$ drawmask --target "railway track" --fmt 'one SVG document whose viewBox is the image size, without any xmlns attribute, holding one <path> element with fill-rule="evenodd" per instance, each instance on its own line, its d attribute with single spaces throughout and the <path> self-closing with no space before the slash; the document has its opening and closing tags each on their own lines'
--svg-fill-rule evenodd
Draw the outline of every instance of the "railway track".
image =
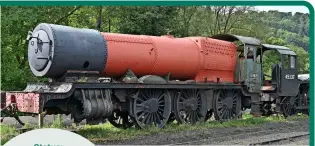
<svg viewBox="0 0 315 146">
<path fill-rule="evenodd" d="M 276 138 L 268 140 L 266 140 L 258 142 L 247 144 L 251 146 L 252 145 L 269 145 L 277 143 L 281 141 L 287 141 L 285 140 L 291 141 L 295 139 L 311 135 L 308 133 L 310 132 L 302 132 L 302 133 L 291 136 L 285 137 Z"/>
<path fill-rule="evenodd" d="M 309 135 L 309 132 L 299 132 L 283 133 L 279 133 L 275 134 L 278 136 L 273 136 L 276 138 L 270 138 L 270 133 L 275 132 L 276 132 L 273 128 L 273 130 L 266 130 L 254 132 L 250 132 L 238 134 L 233 134 L 222 137 L 216 138 L 209 138 L 200 140 L 170 144 L 169 144 L 165 146 L 178 145 L 191 145 L 216 144 L 214 145 L 218 144 L 231 145 L 229 144 L 236 145 L 269 145 L 278 142 L 286 140 L 290 140 L 295 139 Z M 256 142 L 249 142 L 252 138 L 256 140 Z M 243 139 L 240 137 L 248 137 L 248 139 Z"/>
</svg>

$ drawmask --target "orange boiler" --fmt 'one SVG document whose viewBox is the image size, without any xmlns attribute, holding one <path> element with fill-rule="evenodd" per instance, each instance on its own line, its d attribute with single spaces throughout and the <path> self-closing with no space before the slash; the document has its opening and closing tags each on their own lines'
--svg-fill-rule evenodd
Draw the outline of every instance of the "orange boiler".
<svg viewBox="0 0 315 146">
<path fill-rule="evenodd" d="M 110 33 L 103 33 L 105 39 L 107 43 L 107 48 L 108 54 L 104 72 L 104 76 L 115 77 L 120 77 L 124 75 L 129 68 L 136 76 L 140 77 L 146 75 L 166 76 L 169 72 L 171 74 L 170 78 L 174 80 L 195 80 L 198 82 L 212 82 L 233 82 L 237 51 L 235 43 L 210 38 L 200 37 L 175 38 L 171 36 L 157 36 L 137 35 Z"/>
</svg>

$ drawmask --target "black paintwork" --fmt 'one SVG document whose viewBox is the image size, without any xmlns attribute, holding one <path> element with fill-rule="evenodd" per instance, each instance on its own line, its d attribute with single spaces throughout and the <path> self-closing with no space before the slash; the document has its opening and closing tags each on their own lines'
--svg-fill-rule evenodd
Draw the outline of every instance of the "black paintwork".
<svg viewBox="0 0 315 146">
<path fill-rule="evenodd" d="M 132 89 L 147 88 L 166 89 L 241 89 L 242 85 L 234 84 L 207 84 L 203 83 L 197 84 L 172 84 L 168 83 L 164 84 L 151 84 L 131 83 L 127 83 L 129 84 L 123 83 L 75 83 L 74 86 L 76 88 L 93 88 L 97 89 L 101 88 L 114 89 Z"/>
<path fill-rule="evenodd" d="M 53 78 L 57 78 L 64 74 L 67 70 L 71 70 L 98 71 L 103 72 L 106 63 L 107 57 L 107 51 L 106 42 L 103 35 L 99 31 L 91 29 L 82 29 L 52 24 L 40 23 L 34 30 L 30 37 L 28 51 L 30 67 L 34 75 L 48 77 Z M 48 42 L 50 43 L 43 43 L 43 41 Z M 37 33 L 40 32 L 40 35 Z"/>
<path fill-rule="evenodd" d="M 282 68 L 281 70 L 279 90 L 279 96 L 295 96 L 297 95 L 299 90 L 299 86 L 300 82 L 298 81 L 297 72 L 298 72 L 297 69 L 288 69 Z"/>
<path fill-rule="evenodd" d="M 273 45 L 267 44 L 263 44 L 262 47 L 262 52 L 264 52 L 270 50 L 274 50 L 278 52 L 281 56 L 281 60 L 280 64 L 274 64 L 272 67 L 272 85 L 277 88 L 274 92 L 279 96 L 296 96 L 298 93 L 299 89 L 299 85 L 300 83 L 298 79 L 298 68 L 297 63 L 298 63 L 297 59 L 295 52 L 286 47 L 282 46 Z M 285 63 L 284 58 L 286 57 L 290 58 L 288 64 Z M 295 58 L 293 62 L 291 62 L 290 57 L 291 56 Z M 296 65 L 293 67 L 291 67 L 291 63 L 293 63 Z"/>
</svg>

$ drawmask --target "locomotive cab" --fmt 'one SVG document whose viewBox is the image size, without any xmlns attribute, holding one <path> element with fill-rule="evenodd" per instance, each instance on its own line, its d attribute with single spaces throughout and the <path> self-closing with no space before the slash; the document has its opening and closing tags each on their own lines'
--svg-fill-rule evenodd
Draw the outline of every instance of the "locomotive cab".
<svg viewBox="0 0 315 146">
<path fill-rule="evenodd" d="M 267 44 L 262 44 L 260 40 L 251 37 L 247 37 L 229 34 L 221 34 L 211 37 L 213 38 L 232 42 L 239 41 L 242 43 L 238 47 L 238 51 L 239 55 L 237 59 L 237 63 L 235 71 L 235 80 L 244 87 L 243 94 L 247 97 L 242 99 L 243 106 L 251 109 L 251 114 L 256 115 L 263 115 L 271 113 L 273 111 L 286 113 L 284 115 L 291 115 L 292 111 L 287 111 L 288 107 L 296 107 L 291 103 L 299 93 L 299 89 L 301 84 L 298 79 L 297 55 L 287 47 Z M 264 55 L 268 54 L 269 51 L 273 51 L 279 55 L 278 60 L 264 60 Z M 263 72 L 264 68 L 271 66 L 271 73 Z M 267 66 L 264 63 L 272 62 L 272 64 Z M 250 102 L 250 105 L 246 104 Z"/>
<path fill-rule="evenodd" d="M 297 57 L 295 53 L 295 52 L 288 48 L 283 46 L 272 45 L 268 44 L 262 44 L 261 52 L 261 56 L 263 57 L 259 57 L 262 64 L 263 64 L 264 59 L 264 54 L 271 51 L 276 53 L 278 54 L 270 54 L 273 55 L 279 55 L 279 60 L 276 60 L 271 66 L 271 74 L 270 74 L 263 72 L 263 76 L 262 89 L 260 89 L 264 92 L 268 92 L 277 93 L 279 97 L 280 96 L 295 96 L 298 92 L 299 82 L 297 77 L 298 77 Z M 264 66 L 265 65 L 262 65 L 262 71 Z"/>
<path fill-rule="evenodd" d="M 239 41 L 240 43 L 237 50 L 239 54 L 235 71 L 235 77 L 238 82 L 247 87 L 248 93 L 260 93 L 261 85 L 261 65 L 257 59 L 257 50 L 258 50 L 261 43 L 261 41 L 255 38 L 236 35 L 230 34 L 220 34 L 212 36 L 212 38 L 227 41 L 234 42 Z"/>
</svg>

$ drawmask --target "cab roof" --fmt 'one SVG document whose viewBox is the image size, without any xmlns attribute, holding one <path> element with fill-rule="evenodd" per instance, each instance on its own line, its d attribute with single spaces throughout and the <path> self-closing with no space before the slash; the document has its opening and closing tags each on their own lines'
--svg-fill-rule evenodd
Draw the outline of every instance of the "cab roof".
<svg viewBox="0 0 315 146">
<path fill-rule="evenodd" d="M 296 53 L 289 48 L 284 46 L 275 45 L 267 44 L 263 44 L 262 43 L 263 51 L 268 50 L 275 50 L 279 52 L 281 54 L 289 55 L 293 55 L 296 56 Z"/>
<path fill-rule="evenodd" d="M 296 56 L 296 53 L 289 48 L 284 46 L 273 45 L 269 44 L 262 44 L 261 41 L 256 38 L 250 37 L 241 36 L 237 35 L 229 34 L 219 34 L 211 37 L 212 38 L 227 41 L 233 42 L 236 41 L 240 41 L 244 44 L 258 46 L 259 48 L 259 46 L 264 50 L 262 51 L 271 50 L 275 50 L 281 54 L 292 55 Z"/>
</svg>

